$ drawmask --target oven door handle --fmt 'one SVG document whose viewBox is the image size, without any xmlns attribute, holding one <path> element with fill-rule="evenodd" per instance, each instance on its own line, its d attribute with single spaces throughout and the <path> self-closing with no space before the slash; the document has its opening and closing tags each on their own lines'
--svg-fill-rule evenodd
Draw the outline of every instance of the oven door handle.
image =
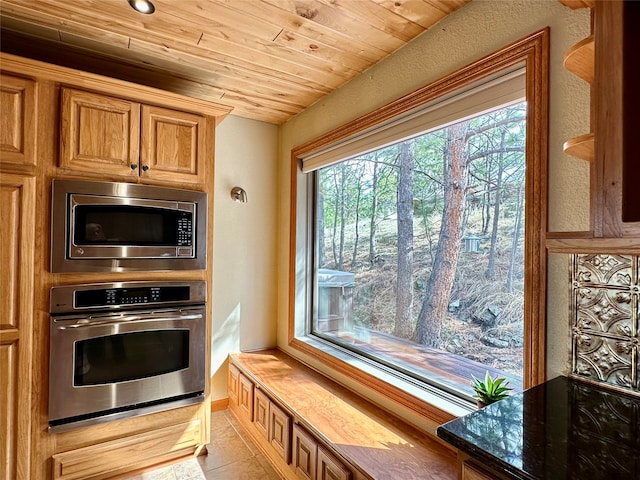
<svg viewBox="0 0 640 480">
<path fill-rule="evenodd" d="M 58 330 L 72 329 L 81 329 L 99 326 L 116 325 L 132 325 L 141 323 L 154 322 L 160 320 L 194 320 L 203 318 L 203 314 L 199 313 L 189 313 L 189 314 L 174 312 L 158 314 L 150 314 L 145 316 L 137 315 L 123 316 L 116 319 L 115 318 L 100 320 L 96 320 L 91 317 L 79 320 L 70 325 L 61 325 L 54 327 Z"/>
</svg>

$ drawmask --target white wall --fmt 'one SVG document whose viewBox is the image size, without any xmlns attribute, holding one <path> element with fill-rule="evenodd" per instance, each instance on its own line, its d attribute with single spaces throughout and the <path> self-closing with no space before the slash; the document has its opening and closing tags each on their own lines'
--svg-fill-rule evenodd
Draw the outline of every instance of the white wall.
<svg viewBox="0 0 640 480">
<path fill-rule="evenodd" d="M 561 145 L 565 140 L 589 131 L 589 89 L 587 84 L 565 70 L 562 65 L 565 50 L 590 34 L 589 10 L 571 10 L 555 0 L 474 0 L 377 65 L 281 126 L 279 158 L 278 283 L 278 345 L 286 349 L 287 345 L 289 233 L 290 155 L 292 148 L 435 80 L 467 64 L 547 26 L 551 29 L 550 81 L 549 190 L 549 230 L 584 230 L 588 228 L 588 206 L 589 174 L 586 162 L 564 155 Z M 569 343 L 567 266 L 562 258 L 554 257 L 549 274 L 548 320 L 550 334 L 547 341 L 548 363 L 547 374 L 551 377 L 566 372 Z"/>
<path fill-rule="evenodd" d="M 215 163 L 213 295 L 212 344 L 212 400 L 227 398 L 227 373 L 226 360 L 229 353 L 276 346 L 276 265 L 277 157 L 278 127 L 267 123 L 244 119 L 230 115 L 216 128 Z M 232 186 L 240 186 L 248 192 L 248 202 L 244 204 L 234 202 L 229 195 Z"/>
</svg>

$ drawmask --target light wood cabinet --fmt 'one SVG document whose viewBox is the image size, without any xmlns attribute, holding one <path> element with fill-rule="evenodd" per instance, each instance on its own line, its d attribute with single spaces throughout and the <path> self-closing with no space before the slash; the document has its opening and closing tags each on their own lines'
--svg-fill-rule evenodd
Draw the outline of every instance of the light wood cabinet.
<svg viewBox="0 0 640 480">
<path fill-rule="evenodd" d="M 265 440 L 268 440 L 269 436 L 269 409 L 270 399 L 261 391 L 256 388 L 254 396 L 254 424 Z"/>
<path fill-rule="evenodd" d="M 343 464 L 320 445 L 318 448 L 317 469 L 316 480 L 351 480 L 351 473 Z"/>
<path fill-rule="evenodd" d="M 318 447 L 315 439 L 309 434 L 298 424 L 294 424 L 292 438 L 292 461 L 291 466 L 298 477 L 304 480 L 315 480 L 316 476 L 317 456 Z"/>
<path fill-rule="evenodd" d="M 32 349 L 33 312 L 35 207 L 35 178 L 30 176 L 9 174 L 2 172 L 0 176 L 0 258 L 0 283 L 2 290 L 0 297 L 0 466 L 0 480 L 30 480 L 30 462 L 31 389 L 32 367 L 31 357 Z"/>
<path fill-rule="evenodd" d="M 36 86 L 35 81 L 3 74 L 0 77 L 0 164 L 4 167 L 10 168 L 35 167 L 36 163 Z"/>
<path fill-rule="evenodd" d="M 237 371 L 238 383 L 238 402 L 230 401 L 230 408 L 233 414 L 261 451 L 283 478 L 290 480 L 296 479 L 311 480 L 350 480 L 354 478 L 353 470 L 348 465 L 348 459 L 340 460 L 331 445 L 316 434 L 311 433 L 311 429 L 295 409 L 286 401 L 269 391 L 268 387 L 252 376 L 250 372 L 231 362 L 229 370 Z M 242 399 L 247 397 L 249 392 L 253 392 L 253 419 L 247 415 L 249 401 Z M 232 395 L 231 391 L 233 387 L 230 381 L 229 386 L 230 400 Z M 358 479 L 370 477 L 358 476 Z"/>
<path fill-rule="evenodd" d="M 111 174 L 123 175 L 138 178 L 140 123 L 140 104 L 98 94 L 63 88 L 61 94 L 61 144 L 59 164 L 62 168 Z"/>
<path fill-rule="evenodd" d="M 49 293 L 52 286 L 68 283 L 84 283 L 108 281 L 104 274 L 62 275 L 51 273 L 48 267 L 51 196 L 51 181 L 55 178 L 92 178 L 96 180 L 136 182 L 197 189 L 208 193 L 212 209 L 214 174 L 203 159 L 213 163 L 215 126 L 231 111 L 229 107 L 182 95 L 16 56 L 0 51 L 0 458 L 0 480 L 50 480 L 54 477 L 90 479 L 123 478 L 129 473 L 144 467 L 198 454 L 210 440 L 210 395 L 207 386 L 203 403 L 56 433 L 48 432 Z M 206 270 L 170 273 L 174 279 L 206 280 L 211 278 L 211 263 Z M 140 280 L 166 279 L 168 274 L 141 273 Z M 207 328 L 206 365 L 210 364 L 210 328 Z M 146 173 L 141 167 L 142 158 L 151 158 Z M 207 286 L 207 297 L 211 296 L 211 282 Z M 212 316 L 211 305 L 207 305 L 207 315 Z M 207 238 L 212 239 L 211 221 Z M 212 253 L 212 244 L 209 240 L 208 251 Z"/>
<path fill-rule="evenodd" d="M 250 422 L 254 421 L 253 420 L 254 383 L 243 374 L 239 372 L 238 389 L 238 407 L 241 414 Z"/>
<path fill-rule="evenodd" d="M 276 405 L 264 392 L 257 388 L 254 388 L 254 414 L 253 419 L 254 425 L 261 436 L 286 463 L 290 462 L 291 442 L 291 417 L 283 410 Z"/>
<path fill-rule="evenodd" d="M 268 442 L 275 451 L 287 464 L 290 462 L 291 442 L 291 417 L 285 412 L 271 401 L 269 403 L 269 409 Z"/>
<path fill-rule="evenodd" d="M 350 480 L 352 477 L 350 470 L 324 447 L 320 441 L 307 432 L 300 425 L 295 424 L 293 428 L 292 453 L 292 461 L 291 466 L 299 478 L 306 480 Z"/>
<path fill-rule="evenodd" d="M 64 169 L 120 176 L 132 180 L 152 180 L 180 184 L 203 184 L 207 168 L 204 154 L 205 148 L 205 117 L 172 109 L 146 105 L 109 96 L 66 88 L 61 89 L 61 150 L 59 166 Z"/>
<path fill-rule="evenodd" d="M 229 364 L 228 375 L 228 387 L 229 401 L 237 407 L 239 400 L 239 376 L 240 372 L 233 364 Z"/>
<path fill-rule="evenodd" d="M 89 478 L 109 478 L 126 471 L 128 467 L 134 465 L 138 467 L 170 460 L 195 451 L 200 439 L 201 424 L 199 420 L 195 420 L 188 423 L 175 425 L 128 437 L 60 453 L 53 456 L 53 480 L 81 480 Z"/>
<path fill-rule="evenodd" d="M 203 183 L 205 176 L 206 160 L 203 156 L 204 148 L 204 118 L 198 115 L 164 108 L 149 106 L 142 106 L 142 121 L 141 176 L 154 179 L 182 183 L 190 183 L 199 184 Z"/>
</svg>

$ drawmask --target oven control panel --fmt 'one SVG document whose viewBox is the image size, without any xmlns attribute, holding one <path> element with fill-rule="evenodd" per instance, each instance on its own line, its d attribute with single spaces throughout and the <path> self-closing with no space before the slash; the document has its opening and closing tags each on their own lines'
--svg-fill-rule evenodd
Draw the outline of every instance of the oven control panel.
<svg viewBox="0 0 640 480">
<path fill-rule="evenodd" d="M 204 303 L 206 296 L 206 283 L 201 281 L 175 282 L 126 282 L 56 287 L 51 289 L 51 312 L 59 313 L 79 311 L 121 308 L 139 305 L 167 305 Z"/>
<path fill-rule="evenodd" d="M 136 304 L 152 302 L 159 302 L 164 299 L 169 300 L 184 300 L 188 299 L 188 291 L 180 292 L 181 291 L 166 292 L 161 292 L 160 287 L 152 287 L 150 288 L 124 289 L 107 289 L 103 291 L 106 305 L 113 305 Z M 77 300 L 87 296 L 80 293 L 77 296 Z M 174 290 L 184 290 L 184 288 L 174 287 Z M 81 303 L 79 306 L 88 306 Z M 184 292 L 187 295 L 179 295 Z M 96 292 L 92 292 L 94 297 Z"/>
</svg>

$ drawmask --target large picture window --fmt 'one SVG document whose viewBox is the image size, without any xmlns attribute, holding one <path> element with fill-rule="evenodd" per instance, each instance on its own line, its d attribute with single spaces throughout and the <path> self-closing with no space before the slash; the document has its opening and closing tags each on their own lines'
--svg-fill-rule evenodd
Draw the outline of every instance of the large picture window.
<svg viewBox="0 0 640 480">
<path fill-rule="evenodd" d="M 314 206 L 315 211 L 313 289 L 314 306 L 311 318 L 311 333 L 463 396 L 471 396 L 470 374 L 483 378 L 485 371 L 508 378 L 513 389 L 522 389 L 524 304 L 524 210 L 526 103 L 519 102 L 425 133 L 315 171 Z"/>
<path fill-rule="evenodd" d="M 546 187 L 542 183 L 546 169 L 546 35 L 543 31 L 364 117 L 294 150 L 296 223 L 294 257 L 295 279 L 290 336 L 292 346 L 326 359 L 333 348 L 421 387 L 457 402 L 472 401 L 471 376 L 505 376 L 515 391 L 537 384 L 544 379 L 544 246 Z M 379 388 L 377 380 L 344 360 L 329 363 L 365 384 Z M 390 395 L 406 404 L 407 398 L 396 392 Z"/>
</svg>

